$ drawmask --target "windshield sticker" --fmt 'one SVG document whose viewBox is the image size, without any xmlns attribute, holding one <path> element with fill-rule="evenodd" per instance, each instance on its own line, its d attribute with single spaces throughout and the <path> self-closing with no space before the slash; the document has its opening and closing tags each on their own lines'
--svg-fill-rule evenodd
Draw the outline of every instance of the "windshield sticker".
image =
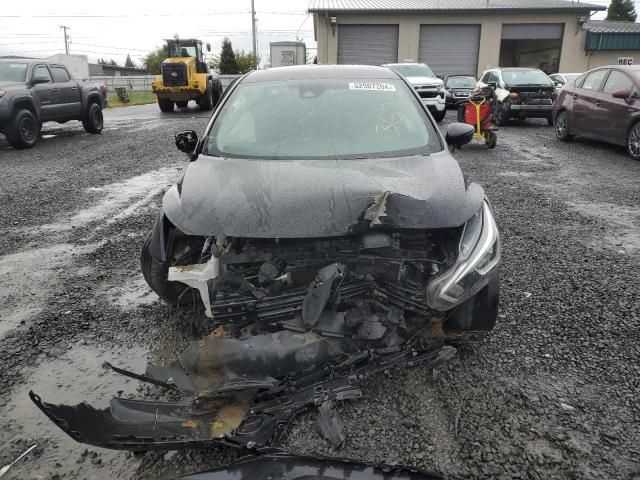
<svg viewBox="0 0 640 480">
<path fill-rule="evenodd" d="M 396 90 L 395 85 L 386 83 L 362 82 L 349 82 L 349 90 L 356 90 L 379 91 L 386 91 L 395 92 Z"/>
</svg>

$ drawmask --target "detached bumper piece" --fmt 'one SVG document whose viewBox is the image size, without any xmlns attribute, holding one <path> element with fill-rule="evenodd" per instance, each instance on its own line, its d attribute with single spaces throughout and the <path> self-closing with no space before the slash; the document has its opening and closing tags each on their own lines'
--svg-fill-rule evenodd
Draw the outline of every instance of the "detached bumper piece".
<svg viewBox="0 0 640 480">
<path fill-rule="evenodd" d="M 232 465 L 186 476 L 183 480 L 253 480 L 257 479 L 288 480 L 301 480 L 305 479 L 324 480 L 346 479 L 389 480 L 455 480 L 455 477 L 431 472 L 422 471 L 414 468 L 396 464 L 381 464 L 375 465 L 351 459 L 287 455 L 280 454 L 248 458 L 237 462 Z"/>
<path fill-rule="evenodd" d="M 165 387 L 175 393 L 180 392 L 183 397 L 176 401 L 146 401 L 112 398 L 109 407 L 99 410 L 85 403 L 72 406 L 45 403 L 35 392 L 30 392 L 30 398 L 51 420 L 76 441 L 110 449 L 141 450 L 182 449 L 210 446 L 213 442 L 265 452 L 272 451 L 280 444 L 292 419 L 308 409 L 321 407 L 321 426 L 334 444 L 342 441 L 341 422 L 332 406 L 337 402 L 356 399 L 362 396 L 358 383 L 382 372 L 414 366 L 440 367 L 456 355 L 455 348 L 448 346 L 429 352 L 421 352 L 405 347 L 389 347 L 362 351 L 348 355 L 334 353 L 342 346 L 337 342 L 322 348 L 313 337 L 287 332 L 300 340 L 297 344 L 294 337 L 285 339 L 295 345 L 273 354 L 272 359 L 262 354 L 277 347 L 282 338 L 277 338 L 262 351 L 255 352 L 253 363 L 248 362 L 241 378 L 228 368 L 239 366 L 233 363 L 243 353 L 235 351 L 236 345 L 222 343 L 235 341 L 218 339 L 186 350 L 180 358 L 187 368 L 148 366 L 145 376 L 111 367 L 115 372 Z M 273 362 L 269 370 L 279 370 L 278 362 L 289 363 L 291 358 L 296 358 L 303 369 L 280 380 L 258 374 L 262 361 Z M 318 360 L 332 358 L 335 363 L 321 362 L 310 368 Z M 213 368 L 219 373 L 217 385 L 213 381 Z M 210 350 L 212 342 L 219 350 Z"/>
</svg>

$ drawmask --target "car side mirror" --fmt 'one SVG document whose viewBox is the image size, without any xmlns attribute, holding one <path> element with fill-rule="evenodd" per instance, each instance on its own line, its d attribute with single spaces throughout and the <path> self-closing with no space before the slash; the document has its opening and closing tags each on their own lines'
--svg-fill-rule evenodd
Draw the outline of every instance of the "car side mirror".
<svg viewBox="0 0 640 480">
<path fill-rule="evenodd" d="M 556 87 L 561 87 L 563 85 L 562 82 L 556 81 L 554 81 L 555 88 Z"/>
<path fill-rule="evenodd" d="M 487 82 L 487 86 L 489 86 L 493 88 L 494 89 L 498 88 L 497 87 L 497 82 L 493 81 L 489 81 L 491 82 Z"/>
<path fill-rule="evenodd" d="M 210 43 L 207 43 L 206 46 L 208 52 L 212 51 L 211 50 L 211 46 Z"/>
<path fill-rule="evenodd" d="M 631 91 L 628 89 L 622 89 L 615 91 L 612 93 L 612 97 L 620 99 L 629 99 L 631 96 Z"/>
<path fill-rule="evenodd" d="M 196 148 L 198 143 L 198 138 L 197 133 L 193 130 L 188 130 L 179 132 L 175 135 L 175 139 L 176 147 L 181 151 L 193 157 Z"/>
<path fill-rule="evenodd" d="M 39 75 L 32 77 L 31 82 L 34 85 L 39 84 L 46 83 L 50 82 L 50 78 L 46 76 L 42 75 Z"/>
<path fill-rule="evenodd" d="M 452 123 L 448 126 L 445 137 L 447 144 L 454 148 L 458 148 L 468 143 L 472 140 L 475 133 L 475 127 L 468 124 L 455 122 L 457 123 Z"/>
</svg>

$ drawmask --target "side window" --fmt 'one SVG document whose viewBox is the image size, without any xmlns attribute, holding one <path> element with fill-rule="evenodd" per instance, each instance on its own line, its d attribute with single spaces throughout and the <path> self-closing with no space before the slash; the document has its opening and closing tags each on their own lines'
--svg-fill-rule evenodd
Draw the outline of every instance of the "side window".
<svg viewBox="0 0 640 480">
<path fill-rule="evenodd" d="M 489 80 L 489 78 L 492 72 L 488 71 L 489 72 L 485 72 L 481 80 L 480 81 L 485 84 L 487 84 Z"/>
<path fill-rule="evenodd" d="M 45 65 L 38 65 L 33 69 L 32 76 L 33 77 L 45 77 L 49 79 L 48 81 L 50 82 L 52 81 L 51 76 L 48 69 Z"/>
<path fill-rule="evenodd" d="M 631 92 L 633 92 L 635 85 L 631 79 L 625 74 L 621 72 L 616 70 L 612 70 L 604 86 L 603 91 L 605 93 L 611 94 L 616 91 L 621 90 L 628 90 Z"/>
<path fill-rule="evenodd" d="M 582 85 L 582 88 L 588 90 L 592 90 L 596 91 L 599 90 L 606 75 L 608 70 L 604 69 L 602 70 L 597 70 L 587 75 Z"/>
<path fill-rule="evenodd" d="M 51 69 L 54 81 L 57 83 L 61 83 L 66 82 L 70 80 L 70 76 L 67 71 L 64 67 L 56 66 L 52 66 Z"/>
</svg>

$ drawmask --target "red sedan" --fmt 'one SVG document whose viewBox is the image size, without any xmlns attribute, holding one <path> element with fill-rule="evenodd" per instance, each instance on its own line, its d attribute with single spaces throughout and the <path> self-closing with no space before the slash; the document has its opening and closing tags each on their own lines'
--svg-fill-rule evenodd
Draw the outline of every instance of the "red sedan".
<svg viewBox="0 0 640 480">
<path fill-rule="evenodd" d="M 625 145 L 632 158 L 640 160 L 640 78 L 640 66 L 609 66 L 598 68 L 585 73 L 572 82 L 568 82 L 561 91 L 555 103 L 553 114 L 556 136 L 563 141 L 570 141 L 577 135 L 599 140 L 618 145 Z"/>
</svg>

